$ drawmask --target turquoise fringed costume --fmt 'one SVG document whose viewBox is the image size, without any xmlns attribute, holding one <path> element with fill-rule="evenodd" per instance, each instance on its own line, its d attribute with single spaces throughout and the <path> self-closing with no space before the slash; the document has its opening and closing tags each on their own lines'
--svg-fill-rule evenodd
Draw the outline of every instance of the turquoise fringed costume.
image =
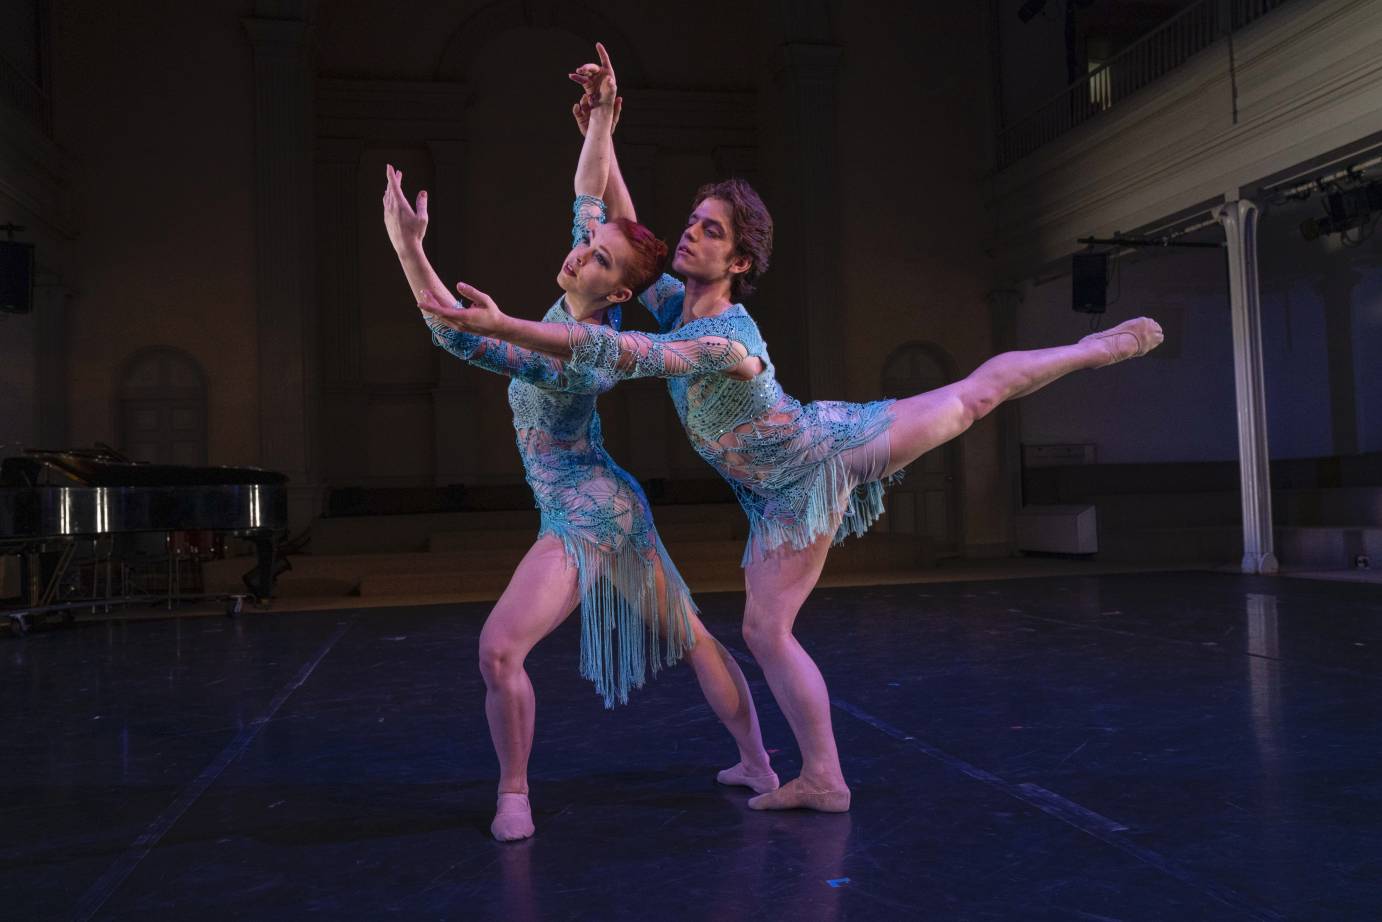
<svg viewBox="0 0 1382 922">
<path fill-rule="evenodd" d="M 434 343 L 471 364 L 512 378 L 508 391 L 520 455 L 541 516 L 539 536 L 552 534 L 562 541 L 568 559 L 578 568 L 582 630 L 580 672 L 593 683 L 607 706 L 627 702 L 630 689 L 642 686 L 648 673 L 676 662 L 694 642 L 688 616 L 697 609 L 655 530 L 647 499 L 635 479 L 615 464 L 604 448 L 595 399 L 616 383 L 609 375 L 566 367 L 550 357 L 492 339 L 456 331 L 429 317 Z M 586 221 L 604 219 L 603 203 L 585 196 L 577 199 L 574 237 L 578 244 L 586 233 Z M 580 327 L 559 299 L 544 316 L 544 322 Z M 617 330 L 618 316 L 611 308 L 605 319 L 612 324 Z"/>
<path fill-rule="evenodd" d="M 729 482 L 749 520 L 750 536 L 741 564 L 747 565 L 784 546 L 802 550 L 826 533 L 838 544 L 850 535 L 863 535 L 883 512 L 883 489 L 901 474 L 885 479 L 892 399 L 861 404 L 822 400 L 803 405 L 782 390 L 757 325 L 740 303 L 718 315 L 695 319 L 680 327 L 685 287 L 672 276 L 665 275 L 639 299 L 656 317 L 661 334 L 622 333 L 609 329 L 571 329 L 568 373 L 595 374 L 609 378 L 664 377 L 680 419 L 697 452 Z M 761 359 L 765 369 L 751 381 L 741 381 L 722 373 L 748 355 Z"/>
</svg>

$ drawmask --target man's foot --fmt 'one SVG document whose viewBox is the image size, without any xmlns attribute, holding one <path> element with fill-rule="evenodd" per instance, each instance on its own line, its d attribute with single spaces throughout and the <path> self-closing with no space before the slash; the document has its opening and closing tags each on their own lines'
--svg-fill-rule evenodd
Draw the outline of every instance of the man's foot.
<svg viewBox="0 0 1382 922">
<path fill-rule="evenodd" d="M 1119 324 L 1108 330 L 1090 334 L 1081 339 L 1080 343 L 1097 342 L 1109 356 L 1108 365 L 1131 358 L 1140 357 L 1160 345 L 1164 337 L 1161 327 L 1152 318 L 1140 317 Z"/>
<path fill-rule="evenodd" d="M 742 761 L 731 768 L 719 772 L 716 779 L 719 784 L 734 786 L 746 786 L 761 794 L 777 790 L 780 785 L 778 777 L 770 768 L 764 773 L 751 774 Z"/>
<path fill-rule="evenodd" d="M 515 841 L 531 837 L 535 832 L 528 795 L 519 793 L 499 793 L 496 814 L 491 826 L 492 835 L 499 841 Z"/>
<path fill-rule="evenodd" d="M 815 789 L 806 785 L 800 777 L 787 783 L 777 790 L 751 798 L 748 802 L 749 808 L 757 810 L 775 810 L 806 809 L 830 813 L 844 813 L 850 809 L 851 793 L 847 787 L 834 790 L 825 790 Z"/>
</svg>

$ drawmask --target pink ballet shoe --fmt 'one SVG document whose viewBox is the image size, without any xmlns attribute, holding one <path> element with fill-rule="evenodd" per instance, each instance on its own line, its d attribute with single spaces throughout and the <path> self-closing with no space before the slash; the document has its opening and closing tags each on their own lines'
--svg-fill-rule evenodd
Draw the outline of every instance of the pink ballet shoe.
<svg viewBox="0 0 1382 922">
<path fill-rule="evenodd" d="M 798 777 L 782 786 L 779 790 L 767 793 L 752 798 L 747 802 L 750 808 L 756 810 L 776 810 L 805 809 L 828 813 L 843 813 L 849 811 L 852 793 L 846 788 L 841 790 L 814 790 L 807 788 Z"/>
<path fill-rule="evenodd" d="M 529 799 L 526 794 L 501 792 L 498 796 L 496 814 L 491 826 L 491 832 L 495 839 L 501 841 L 515 841 L 531 837 L 535 830 L 531 814 Z"/>
<path fill-rule="evenodd" d="M 747 786 L 759 794 L 767 793 L 778 789 L 780 785 L 779 778 L 773 770 L 760 774 L 750 774 L 741 761 L 731 768 L 720 771 L 717 775 L 716 779 L 719 784 L 731 786 Z"/>
<path fill-rule="evenodd" d="M 1123 322 L 1108 330 L 1090 334 L 1080 339 L 1081 343 L 1103 340 L 1110 357 L 1109 365 L 1131 358 L 1143 356 L 1162 343 L 1164 337 L 1162 329 L 1152 318 L 1140 317 Z"/>
</svg>

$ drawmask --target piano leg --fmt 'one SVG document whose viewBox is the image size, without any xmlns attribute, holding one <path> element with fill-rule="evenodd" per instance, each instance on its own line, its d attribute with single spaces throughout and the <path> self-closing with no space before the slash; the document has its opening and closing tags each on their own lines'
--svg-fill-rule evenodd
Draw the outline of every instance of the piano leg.
<svg viewBox="0 0 1382 922">
<path fill-rule="evenodd" d="M 41 604 L 42 596 L 42 560 L 41 553 L 37 551 L 31 551 L 26 557 L 26 563 L 24 577 L 28 591 L 28 602 L 31 607 L 36 607 Z"/>
<path fill-rule="evenodd" d="M 271 597 L 276 574 L 275 567 L 276 548 L 275 535 L 270 534 L 256 534 L 252 538 L 255 545 L 257 562 L 255 568 L 244 575 L 243 580 L 257 601 L 266 601 Z"/>
</svg>

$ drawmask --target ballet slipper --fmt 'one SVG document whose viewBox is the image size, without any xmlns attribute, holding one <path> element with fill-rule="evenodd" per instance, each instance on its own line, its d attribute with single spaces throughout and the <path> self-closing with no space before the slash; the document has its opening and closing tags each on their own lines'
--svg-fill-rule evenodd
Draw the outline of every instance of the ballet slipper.
<svg viewBox="0 0 1382 922">
<path fill-rule="evenodd" d="M 733 786 L 747 786 L 759 794 L 767 793 L 778 789 L 780 785 L 778 777 L 775 772 L 770 769 L 765 773 L 759 774 L 751 774 L 741 761 L 729 769 L 718 772 L 716 779 L 719 784 Z"/>
<path fill-rule="evenodd" d="M 519 793 L 502 793 L 498 795 L 496 814 L 491 826 L 491 832 L 495 839 L 501 841 L 515 841 L 531 837 L 535 832 L 528 795 Z"/>
<path fill-rule="evenodd" d="M 1106 364 L 1113 364 L 1131 358 L 1140 357 L 1160 345 L 1164 337 L 1161 327 L 1152 318 L 1140 317 L 1124 322 L 1106 331 L 1089 334 L 1081 339 L 1080 343 L 1099 341 L 1107 348 L 1110 359 Z"/>
<path fill-rule="evenodd" d="M 751 798 L 747 803 L 750 808 L 756 810 L 774 810 L 805 809 L 829 813 L 843 813 L 849 810 L 851 799 L 851 792 L 846 788 L 838 790 L 814 790 L 807 787 L 799 777 L 790 781 L 777 790 Z"/>
</svg>

